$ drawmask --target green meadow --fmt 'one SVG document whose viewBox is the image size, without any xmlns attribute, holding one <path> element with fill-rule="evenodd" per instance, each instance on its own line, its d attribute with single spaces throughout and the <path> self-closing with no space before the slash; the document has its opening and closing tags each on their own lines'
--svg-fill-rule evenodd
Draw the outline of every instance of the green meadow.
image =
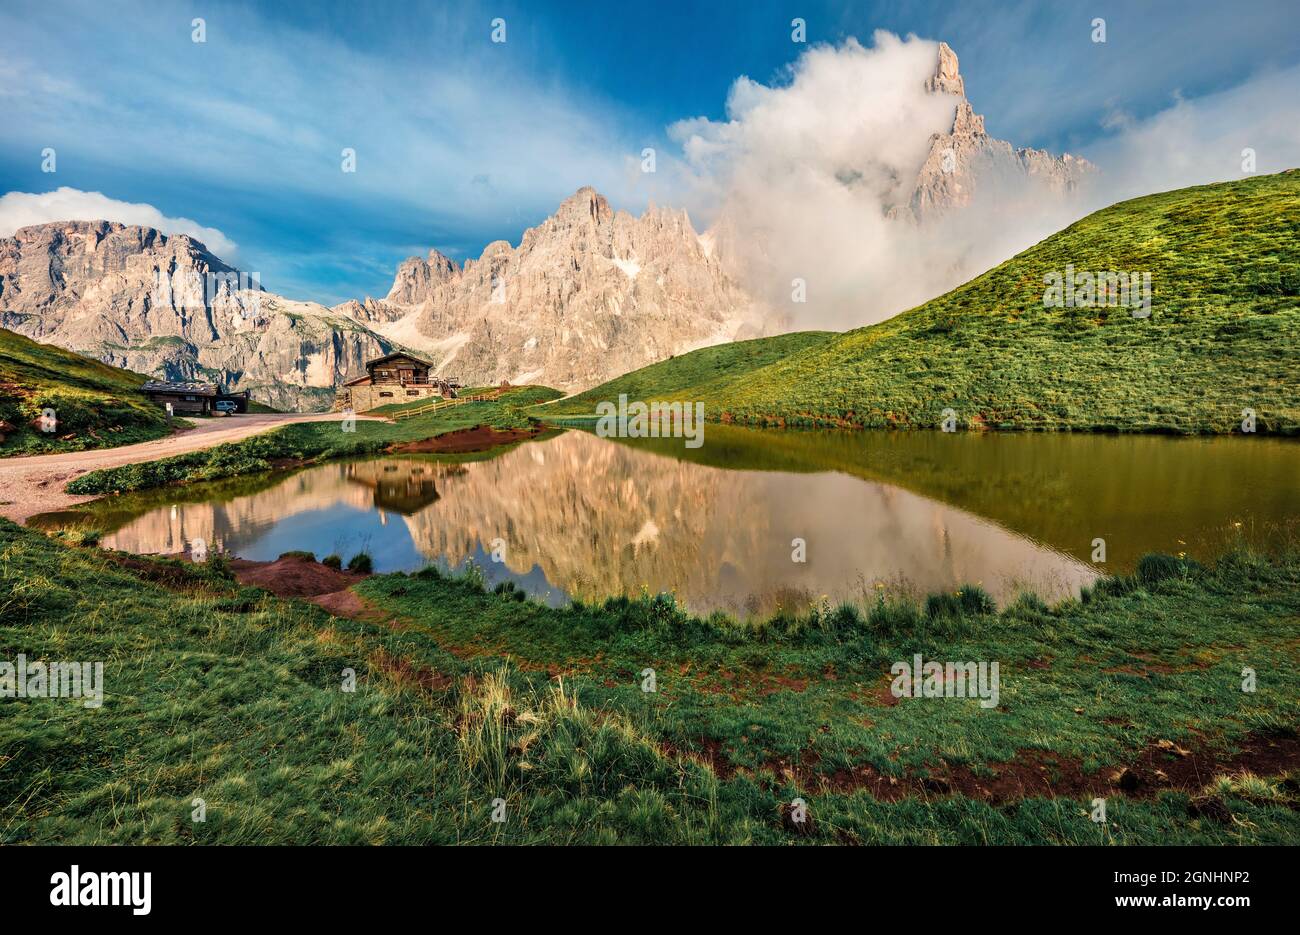
<svg viewBox="0 0 1300 935">
<path fill-rule="evenodd" d="M 832 607 L 750 623 L 687 615 L 665 595 L 552 610 L 504 586 L 488 593 L 474 572 L 452 579 L 433 570 L 371 577 L 355 588 L 368 607 L 362 622 L 234 583 L 220 558 L 200 566 L 100 552 L 2 522 L 0 537 L 0 660 L 103 660 L 105 701 L 92 710 L 73 698 L 0 699 L 0 843 L 916 843 L 1019 844 L 1286 843 L 1300 835 L 1300 781 L 1295 730 L 1300 683 L 1295 635 L 1300 613 L 1300 561 L 1233 552 L 1211 569 L 1161 555 L 1145 558 L 1134 577 L 1105 579 L 1078 599 L 1050 608 L 1029 595 L 999 613 L 976 587 L 914 603 Z M 938 660 L 998 660 L 1000 704 L 987 709 L 975 698 L 895 697 L 890 665 L 918 654 Z M 1093 821 L 1098 797 L 1106 800 L 1106 822 Z M 196 798 L 206 804 L 206 821 L 192 821 Z M 1255 672 L 1253 691 L 1243 691 L 1243 668 Z M 804 821 L 794 821 L 796 798 L 808 807 Z"/>
</svg>

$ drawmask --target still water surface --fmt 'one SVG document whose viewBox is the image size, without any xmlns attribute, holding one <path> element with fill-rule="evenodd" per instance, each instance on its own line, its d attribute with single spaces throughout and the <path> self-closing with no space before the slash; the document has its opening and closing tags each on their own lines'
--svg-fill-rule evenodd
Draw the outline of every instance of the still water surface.
<svg viewBox="0 0 1300 935">
<path fill-rule="evenodd" d="M 1050 599 L 1070 595 L 1101 571 L 1129 571 L 1143 553 L 1157 550 L 1210 559 L 1236 538 L 1272 548 L 1294 533 L 1300 512 L 1300 444 L 1276 439 L 1004 434 L 766 432 L 709 424 L 702 449 L 688 450 L 677 440 L 612 441 L 570 430 L 468 460 L 421 456 L 384 457 L 114 498 L 81 509 L 82 522 L 109 531 L 104 546 L 144 553 L 178 553 L 196 539 L 246 558 L 266 561 L 295 548 L 345 557 L 366 549 L 380 572 L 479 563 L 490 582 L 509 579 L 550 602 L 669 590 L 695 612 L 768 613 L 778 605 L 798 608 L 823 598 L 862 601 L 883 588 L 926 593 L 979 582 L 1001 602 L 1025 586 Z M 1106 564 L 1090 561 L 1098 538 L 1106 540 Z M 66 522 L 65 513 L 32 518 L 34 524 Z M 806 562 L 794 562 L 795 539 L 805 542 Z M 494 543 L 505 561 L 492 561 Z"/>
</svg>

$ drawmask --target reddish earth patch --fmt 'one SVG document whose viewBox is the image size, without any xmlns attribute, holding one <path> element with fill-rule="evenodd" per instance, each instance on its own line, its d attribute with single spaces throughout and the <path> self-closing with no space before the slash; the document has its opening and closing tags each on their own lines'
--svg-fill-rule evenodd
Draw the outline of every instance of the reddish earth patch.
<svg viewBox="0 0 1300 935">
<path fill-rule="evenodd" d="M 823 792 L 846 793 L 864 790 L 881 801 L 954 795 L 1000 804 L 1033 797 L 1082 799 L 1094 796 L 1123 796 L 1140 799 L 1152 798 L 1161 791 L 1172 790 L 1197 793 L 1219 776 L 1278 776 L 1300 768 L 1300 738 L 1251 735 L 1242 741 L 1240 751 L 1230 756 L 1204 746 L 1192 751 L 1163 740 L 1146 749 L 1132 765 L 1084 773 L 1078 761 L 1047 751 L 1028 751 L 1008 762 L 990 764 L 984 774 L 976 774 L 972 768 L 939 763 L 926 774 L 886 775 L 869 766 L 818 773 L 819 755 L 809 750 L 797 765 L 780 758 L 765 765 L 762 770 L 784 781 Z M 668 757 L 684 757 L 711 768 L 721 779 L 731 778 L 738 770 L 716 739 L 703 737 L 689 753 L 667 742 L 660 747 Z M 1193 815 L 1201 811 L 1214 818 L 1215 803 L 1197 807 L 1212 795 L 1193 799 Z"/>
<path fill-rule="evenodd" d="M 540 433 L 541 429 L 518 429 L 500 430 L 488 425 L 479 425 L 450 432 L 432 438 L 390 446 L 389 453 L 464 453 L 488 450 L 497 446 L 534 437 Z"/>
<path fill-rule="evenodd" d="M 1196 793 L 1218 776 L 1250 773 L 1261 776 L 1277 776 L 1300 768 L 1300 737 L 1287 737 L 1252 735 L 1240 742 L 1241 751 L 1228 756 L 1224 750 L 1201 746 L 1192 751 L 1163 740 L 1145 749 L 1132 764 L 1085 773 L 1077 760 L 1047 751 L 1026 751 L 1010 761 L 991 764 L 982 775 L 965 765 L 938 764 L 925 775 L 886 776 L 869 766 L 839 770 L 829 774 L 814 772 L 819 757 L 812 753 L 795 769 L 782 762 L 773 764 L 775 774 L 803 785 L 821 786 L 823 790 L 842 793 L 865 790 L 878 800 L 893 801 L 910 796 L 923 797 L 954 794 L 995 803 L 1014 801 L 1028 797 L 1081 798 L 1122 794 L 1132 798 L 1151 798 L 1165 789 Z"/>
<path fill-rule="evenodd" d="M 1149 678 L 1153 675 L 1166 675 L 1182 673 L 1204 668 L 1204 664 L 1197 663 L 1179 666 L 1149 661 L 1143 658 L 1141 664 L 1122 664 L 1101 669 L 1104 674 L 1125 674 L 1143 678 Z"/>
<path fill-rule="evenodd" d="M 308 598 L 310 602 L 319 606 L 334 616 L 372 622 L 379 622 L 390 618 L 387 614 L 351 590 L 341 590 Z M 405 625 L 395 625 L 392 629 L 404 629 Z"/>
<path fill-rule="evenodd" d="M 759 690 L 759 695 L 764 697 L 782 691 L 791 691 L 797 693 L 805 692 L 808 683 L 806 679 L 796 679 L 778 675 L 774 677 L 773 682 L 765 684 Z"/>
<path fill-rule="evenodd" d="M 284 556 L 272 562 L 258 562 L 234 558 L 230 564 L 240 584 L 263 588 L 279 597 L 300 598 L 313 598 L 344 591 L 364 579 L 365 575 L 334 569 L 304 557 L 296 556 Z"/>
<path fill-rule="evenodd" d="M 893 677 L 885 676 L 873 686 L 849 691 L 848 697 L 864 705 L 888 707 L 893 707 L 900 703 L 901 699 L 892 692 Z"/>
<path fill-rule="evenodd" d="M 372 622 L 386 621 L 393 617 L 350 590 L 353 585 L 365 579 L 366 575 L 334 569 L 301 556 L 285 556 L 271 563 L 232 558 L 230 566 L 239 584 L 259 587 L 281 598 L 302 598 L 336 616 Z M 202 580 L 183 565 L 174 565 L 124 553 L 106 553 L 110 561 L 144 580 L 178 591 L 217 591 L 222 589 L 219 583 Z M 187 552 L 163 557 L 189 561 Z M 394 629 L 404 628 L 393 618 Z"/>
<path fill-rule="evenodd" d="M 892 688 L 893 680 L 887 679 L 876 687 L 874 694 L 875 700 L 882 706 L 890 707 L 898 705 L 901 701 L 900 697 L 893 692 Z"/>
</svg>

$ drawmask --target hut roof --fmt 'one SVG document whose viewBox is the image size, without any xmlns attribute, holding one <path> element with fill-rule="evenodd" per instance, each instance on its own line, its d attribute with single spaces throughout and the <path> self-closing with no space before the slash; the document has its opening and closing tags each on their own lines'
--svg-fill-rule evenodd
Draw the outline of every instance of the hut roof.
<svg viewBox="0 0 1300 935">
<path fill-rule="evenodd" d="M 211 383 L 193 382 L 148 381 L 141 386 L 141 391 L 147 393 L 160 393 L 211 396 L 219 395 L 216 385 Z"/>
<path fill-rule="evenodd" d="M 414 355 L 407 352 L 394 352 L 372 359 L 366 361 L 365 364 L 367 368 L 392 359 L 401 357 L 409 359 L 416 363 L 432 368 L 432 364 Z"/>
</svg>

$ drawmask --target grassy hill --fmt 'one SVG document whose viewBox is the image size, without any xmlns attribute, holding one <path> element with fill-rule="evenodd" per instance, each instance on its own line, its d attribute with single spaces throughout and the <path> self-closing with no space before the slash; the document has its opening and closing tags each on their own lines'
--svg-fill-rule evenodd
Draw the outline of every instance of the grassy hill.
<svg viewBox="0 0 1300 935">
<path fill-rule="evenodd" d="M 47 452 L 110 447 L 150 440 L 167 435 L 171 431 L 164 413 L 140 394 L 138 389 L 148 377 L 100 363 L 51 345 L 42 344 L 8 330 L 0 329 L 0 419 L 19 427 L 0 444 L 0 457 Z M 53 408 L 58 418 L 56 432 L 48 434 L 30 424 L 47 408 Z"/>
<path fill-rule="evenodd" d="M 717 382 L 757 370 L 794 354 L 819 346 L 836 336 L 833 332 L 808 331 L 711 346 L 665 360 L 626 374 L 590 390 L 549 405 L 539 412 L 547 416 L 566 415 L 582 416 L 594 413 L 596 404 L 603 400 L 617 401 L 620 394 L 627 394 L 630 400 L 684 398 L 706 392 Z"/>
<path fill-rule="evenodd" d="M 657 365 L 653 383 L 643 379 L 654 367 L 620 378 L 656 398 L 704 401 L 708 418 L 757 425 L 814 425 L 860 427 L 939 427 L 945 407 L 954 409 L 959 427 L 1220 433 L 1240 431 L 1243 409 L 1253 409 L 1259 433 L 1300 434 L 1300 170 L 1146 196 L 1098 211 L 955 290 L 884 322 L 833 337 L 768 363 L 692 380 L 693 354 Z M 1044 307 L 1045 277 L 1069 266 L 1078 271 L 1151 273 L 1151 316 L 1136 317 L 1125 307 Z M 583 394 L 571 403 L 617 396 L 616 381 Z"/>
</svg>

